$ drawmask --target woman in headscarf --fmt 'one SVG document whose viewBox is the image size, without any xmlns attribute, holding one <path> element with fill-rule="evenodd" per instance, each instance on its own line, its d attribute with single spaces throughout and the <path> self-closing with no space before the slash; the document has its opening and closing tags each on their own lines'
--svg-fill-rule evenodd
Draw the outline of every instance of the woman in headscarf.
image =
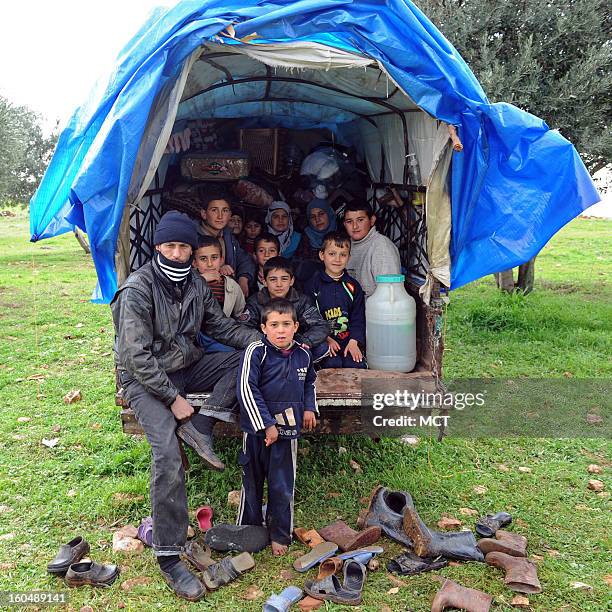
<svg viewBox="0 0 612 612">
<path fill-rule="evenodd" d="M 329 232 L 336 231 L 337 227 L 337 215 L 325 199 L 314 198 L 308 205 L 306 211 L 306 215 L 308 223 L 296 252 L 296 256 L 306 260 L 313 260 L 319 263 L 319 250 L 321 247 L 324 236 Z"/>
<path fill-rule="evenodd" d="M 292 258 L 300 242 L 301 234 L 294 231 L 292 215 L 288 204 L 282 201 L 275 201 L 269 206 L 265 221 L 269 232 L 278 238 L 280 245 L 280 255 L 287 258 Z"/>
</svg>

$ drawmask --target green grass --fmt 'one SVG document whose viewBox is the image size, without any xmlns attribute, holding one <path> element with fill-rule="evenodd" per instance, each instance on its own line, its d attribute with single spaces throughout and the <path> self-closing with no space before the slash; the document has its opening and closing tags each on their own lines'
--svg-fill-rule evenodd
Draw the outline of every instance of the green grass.
<svg viewBox="0 0 612 612">
<path fill-rule="evenodd" d="M 72 610 L 88 604 L 96 610 L 116 610 L 121 601 L 128 610 L 260 610 L 265 597 L 249 603 L 243 597 L 248 585 L 257 584 L 267 596 L 289 584 L 279 574 L 303 548 L 294 543 L 286 560 L 275 559 L 267 552 L 259 553 L 255 571 L 193 606 L 176 599 L 163 583 L 150 550 L 133 557 L 112 553 L 112 530 L 119 526 L 137 522 L 149 513 L 148 488 L 149 448 L 144 440 L 123 435 L 115 403 L 111 349 L 113 334 L 109 308 L 88 302 L 96 279 L 91 263 L 71 235 L 30 245 L 26 217 L 0 217 L 0 384 L 2 400 L 0 426 L 0 590 L 67 590 Z M 506 509 L 516 517 L 513 529 L 529 537 L 529 554 L 539 555 L 538 570 L 545 592 L 530 598 L 533 610 L 605 610 L 611 593 L 603 578 L 609 573 L 610 500 L 587 489 L 589 463 L 604 467 L 602 478 L 610 488 L 610 442 L 604 439 L 445 439 L 443 443 L 424 438 L 415 449 L 387 438 L 378 443 L 363 438 L 331 437 L 306 440 L 302 444 L 296 494 L 296 524 L 316 528 L 341 517 L 354 525 L 362 498 L 378 483 L 412 492 L 422 517 L 433 525 L 444 512 L 462 519 L 469 528 L 477 519 L 459 513 L 465 506 L 481 513 Z M 612 222 L 578 219 L 558 234 L 536 260 L 536 291 L 527 297 L 499 295 L 490 277 L 454 292 L 446 315 L 444 373 L 451 378 L 478 377 L 606 378 L 610 376 L 611 313 L 609 236 Z M 95 561 L 114 561 L 122 566 L 120 581 L 109 590 L 67 589 L 44 571 L 59 546 L 78 533 L 89 539 Z M 190 509 L 206 503 L 214 506 L 217 520 L 234 521 L 235 510 L 226 506 L 227 492 L 240 486 L 235 439 L 220 442 L 220 454 L 229 467 L 223 475 L 202 470 L 195 459 L 187 481 Z M 383 569 L 368 576 L 362 610 L 427 610 L 438 585 L 429 574 L 407 579 L 396 594 L 387 593 L 395 585 Z M 495 610 L 509 609 L 513 593 L 504 587 L 500 571 L 474 563 L 449 567 L 438 573 L 495 595 Z M 152 581 L 127 593 L 119 587 L 122 580 L 147 575 Z M 80 389 L 84 399 L 68 406 L 61 400 L 70 389 Z M 385 540 L 385 561 L 401 549 Z M 60 438 L 53 449 L 41 445 L 41 439 Z M 574 580 L 592 585 L 592 590 L 572 589 Z M 364 469 L 356 475 L 348 464 L 354 458 Z M 305 576 L 294 574 L 291 582 L 300 585 L 312 572 Z M 485 495 L 474 492 L 475 485 L 487 487 Z M 520 466 L 532 468 L 530 474 L 517 471 Z M 497 466 L 504 463 L 510 471 L 500 471 Z"/>
</svg>

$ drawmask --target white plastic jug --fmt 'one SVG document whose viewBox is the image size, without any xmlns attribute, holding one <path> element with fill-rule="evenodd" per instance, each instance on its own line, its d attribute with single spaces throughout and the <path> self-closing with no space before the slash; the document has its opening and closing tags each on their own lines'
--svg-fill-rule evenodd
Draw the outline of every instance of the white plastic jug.
<svg viewBox="0 0 612 612">
<path fill-rule="evenodd" d="M 416 302 L 404 289 L 404 275 L 378 275 L 376 279 L 377 285 L 375 292 L 366 300 L 366 347 L 368 368 L 389 371 L 409 372 L 414 369 L 416 362 Z"/>
</svg>

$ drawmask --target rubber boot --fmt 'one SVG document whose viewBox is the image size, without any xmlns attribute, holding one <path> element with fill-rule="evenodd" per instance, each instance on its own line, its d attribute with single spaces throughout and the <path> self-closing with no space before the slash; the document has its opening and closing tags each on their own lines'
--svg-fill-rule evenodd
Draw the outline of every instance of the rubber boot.
<svg viewBox="0 0 612 612">
<path fill-rule="evenodd" d="M 501 552 L 491 552 L 487 554 L 485 559 L 486 563 L 492 566 L 504 569 L 506 573 L 504 582 L 507 587 L 514 591 L 529 594 L 533 594 L 542 592 L 535 565 L 526 558 L 515 557 Z"/>
<path fill-rule="evenodd" d="M 470 561 L 484 561 L 484 554 L 477 548 L 474 533 L 467 531 L 444 533 L 431 530 L 422 522 L 415 508 L 405 508 L 403 526 L 405 531 L 412 540 L 414 552 L 421 557 L 435 558 L 441 556 L 450 559 Z"/>
<path fill-rule="evenodd" d="M 500 512 L 493 515 L 486 515 L 478 520 L 475 526 L 476 533 L 481 537 L 492 538 L 497 530 L 508 525 L 512 522 L 512 516 L 506 512 Z"/>
<path fill-rule="evenodd" d="M 440 590 L 436 594 L 432 603 L 431 612 L 441 612 L 447 608 L 454 608 L 464 610 L 468 612 L 488 612 L 492 602 L 492 597 L 486 593 L 473 589 L 465 587 L 447 579 Z"/>
<path fill-rule="evenodd" d="M 499 530 L 495 533 L 496 538 L 489 538 L 481 539 L 477 544 L 479 549 L 486 555 L 491 552 L 501 552 L 516 557 L 526 557 L 527 540 L 524 536 L 503 530 Z"/>
<path fill-rule="evenodd" d="M 317 531 L 324 540 L 337 544 L 343 552 L 354 550 L 366 546 L 372 545 L 380 539 L 381 535 L 381 528 L 377 526 L 366 527 L 363 531 L 357 531 L 348 526 L 344 521 L 338 521 Z"/>
<path fill-rule="evenodd" d="M 372 493 L 368 507 L 361 513 L 357 522 L 357 527 L 364 530 L 366 527 L 379 526 L 385 534 L 392 539 L 401 543 L 408 547 L 412 547 L 412 542 L 402 527 L 404 508 L 414 506 L 411 495 L 407 492 L 390 490 L 382 486 L 377 486 Z"/>
</svg>

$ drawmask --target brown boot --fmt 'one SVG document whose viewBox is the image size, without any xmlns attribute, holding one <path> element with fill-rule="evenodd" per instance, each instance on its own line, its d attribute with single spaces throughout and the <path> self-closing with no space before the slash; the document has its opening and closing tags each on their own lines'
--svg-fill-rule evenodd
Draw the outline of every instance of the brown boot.
<svg viewBox="0 0 612 612">
<path fill-rule="evenodd" d="M 486 563 L 492 566 L 504 569 L 506 573 L 504 582 L 508 588 L 517 592 L 531 594 L 540 593 L 542 590 L 537 574 L 536 568 L 534 564 L 525 558 L 516 557 L 500 552 L 491 552 L 486 555 L 485 559 Z"/>
<path fill-rule="evenodd" d="M 343 521 L 338 521 L 319 530 L 319 533 L 326 541 L 338 544 L 341 550 L 345 552 L 373 544 L 379 540 L 381 536 L 381 528 L 377 526 L 368 527 L 362 531 L 357 531 L 351 528 Z"/>
<path fill-rule="evenodd" d="M 470 561 L 484 561 L 484 556 L 476 545 L 476 540 L 473 533 L 468 531 L 445 533 L 430 530 L 420 518 L 414 507 L 408 507 L 404 509 L 403 527 L 405 532 L 412 539 L 414 552 L 421 557 L 435 558 L 441 556 L 450 559 Z"/>
<path fill-rule="evenodd" d="M 484 592 L 465 587 L 447 579 L 440 590 L 436 594 L 432 603 L 431 612 L 441 612 L 447 608 L 455 608 L 472 612 L 488 612 L 492 602 L 492 597 Z"/>
<path fill-rule="evenodd" d="M 299 527 L 294 529 L 293 533 L 296 538 L 304 544 L 312 548 L 325 541 L 315 529 L 308 530 Z"/>
<path fill-rule="evenodd" d="M 502 530 L 496 532 L 496 538 L 489 538 L 481 539 L 477 544 L 479 548 L 485 555 L 491 552 L 501 552 L 516 557 L 526 557 L 527 539 L 521 535 Z"/>
</svg>

